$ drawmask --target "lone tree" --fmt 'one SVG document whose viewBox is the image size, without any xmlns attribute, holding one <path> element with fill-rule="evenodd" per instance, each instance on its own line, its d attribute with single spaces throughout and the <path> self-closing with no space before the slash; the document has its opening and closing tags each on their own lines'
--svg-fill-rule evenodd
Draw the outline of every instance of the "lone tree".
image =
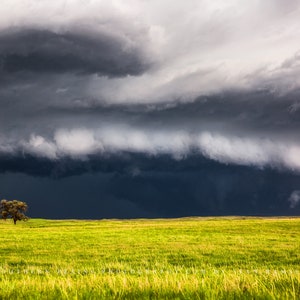
<svg viewBox="0 0 300 300">
<path fill-rule="evenodd" d="M 0 212 L 3 219 L 5 220 L 8 218 L 12 218 L 14 222 L 15 225 L 16 223 L 16 222 L 20 220 L 27 221 L 28 217 L 24 214 L 27 210 L 28 207 L 26 203 L 21 201 L 15 200 L 10 201 L 6 200 L 1 200 L 0 205 Z"/>
</svg>

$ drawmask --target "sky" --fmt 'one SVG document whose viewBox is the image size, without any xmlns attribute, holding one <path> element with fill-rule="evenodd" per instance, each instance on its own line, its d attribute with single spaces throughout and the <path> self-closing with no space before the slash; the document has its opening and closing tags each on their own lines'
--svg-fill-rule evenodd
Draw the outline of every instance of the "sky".
<svg viewBox="0 0 300 300">
<path fill-rule="evenodd" d="M 300 0 L 211 1 L 207 0 L 170 1 L 144 0 L 111 1 L 93 0 L 1 0 L 0 13 L 0 198 L 21 200 L 28 203 L 30 215 L 34 217 L 62 218 L 148 218 L 205 215 L 300 215 Z"/>
</svg>

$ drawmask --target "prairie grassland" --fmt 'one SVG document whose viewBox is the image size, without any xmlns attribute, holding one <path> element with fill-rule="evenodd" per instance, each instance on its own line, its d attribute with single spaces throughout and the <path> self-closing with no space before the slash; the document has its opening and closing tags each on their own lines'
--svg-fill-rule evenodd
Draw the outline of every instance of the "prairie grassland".
<svg viewBox="0 0 300 300">
<path fill-rule="evenodd" d="M 24 224 L 20 222 L 15 226 L 9 221 L 0 221 L 0 299 L 300 299 L 300 218 L 233 218 L 193 218 L 150 220 L 108 220 L 94 221 L 72 220 L 54 220 L 32 219 Z"/>
</svg>

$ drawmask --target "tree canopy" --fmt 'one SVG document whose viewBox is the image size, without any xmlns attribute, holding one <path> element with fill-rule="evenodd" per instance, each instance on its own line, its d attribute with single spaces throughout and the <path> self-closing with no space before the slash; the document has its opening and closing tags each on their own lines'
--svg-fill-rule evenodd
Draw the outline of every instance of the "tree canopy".
<svg viewBox="0 0 300 300">
<path fill-rule="evenodd" d="M 3 219 L 5 220 L 8 218 L 12 218 L 14 222 L 15 225 L 17 221 L 23 220 L 24 221 L 28 220 L 28 218 L 25 214 L 28 208 L 27 204 L 24 202 L 16 200 L 12 200 L 10 201 L 3 199 L 0 203 L 0 212 Z"/>
</svg>

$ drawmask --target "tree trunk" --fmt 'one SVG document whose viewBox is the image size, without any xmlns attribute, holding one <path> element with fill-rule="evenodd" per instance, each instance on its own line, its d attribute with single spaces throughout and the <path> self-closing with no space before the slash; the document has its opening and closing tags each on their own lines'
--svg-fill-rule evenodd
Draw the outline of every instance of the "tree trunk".
<svg viewBox="0 0 300 300">
<path fill-rule="evenodd" d="M 15 225 L 16 225 L 16 221 L 18 220 L 14 219 L 13 218 L 14 224 Z"/>
</svg>

